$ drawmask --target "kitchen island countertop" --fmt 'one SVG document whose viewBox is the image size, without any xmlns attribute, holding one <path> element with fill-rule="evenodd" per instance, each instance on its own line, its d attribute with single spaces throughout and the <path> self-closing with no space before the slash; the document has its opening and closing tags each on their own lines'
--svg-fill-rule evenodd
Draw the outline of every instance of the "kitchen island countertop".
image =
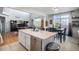
<svg viewBox="0 0 79 59">
<path fill-rule="evenodd" d="M 33 29 L 22 29 L 18 31 L 21 31 L 28 34 L 29 35 L 42 39 L 44 39 L 44 40 L 49 38 L 57 34 L 57 32 L 50 32 L 41 30 L 37 31 L 33 31 Z"/>
</svg>

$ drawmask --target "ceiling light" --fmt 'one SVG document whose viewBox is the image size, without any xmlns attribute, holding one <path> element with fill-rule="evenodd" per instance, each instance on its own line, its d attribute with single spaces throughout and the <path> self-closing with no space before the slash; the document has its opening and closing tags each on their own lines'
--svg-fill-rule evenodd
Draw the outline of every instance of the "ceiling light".
<svg viewBox="0 0 79 59">
<path fill-rule="evenodd" d="M 53 7 L 52 9 L 53 11 L 57 11 L 60 10 L 56 7 Z"/>
</svg>

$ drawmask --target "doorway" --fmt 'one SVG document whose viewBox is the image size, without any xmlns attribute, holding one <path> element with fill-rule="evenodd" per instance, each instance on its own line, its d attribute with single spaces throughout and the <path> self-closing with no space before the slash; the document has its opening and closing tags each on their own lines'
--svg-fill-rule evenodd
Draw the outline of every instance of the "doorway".
<svg viewBox="0 0 79 59">
<path fill-rule="evenodd" d="M 0 16 L 0 32 L 2 36 L 3 38 L 5 34 L 5 17 Z"/>
</svg>

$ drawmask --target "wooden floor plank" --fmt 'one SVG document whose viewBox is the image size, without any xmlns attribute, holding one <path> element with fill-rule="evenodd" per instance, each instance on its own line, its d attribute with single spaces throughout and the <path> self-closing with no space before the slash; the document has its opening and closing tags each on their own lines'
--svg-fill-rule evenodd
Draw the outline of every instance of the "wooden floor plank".
<svg viewBox="0 0 79 59">
<path fill-rule="evenodd" d="M 18 41 L 17 39 L 18 39 L 17 31 L 16 33 L 14 32 L 10 32 L 5 34 L 3 39 L 4 41 L 4 43 L 0 45 L 1 46 L 10 44 Z"/>
</svg>

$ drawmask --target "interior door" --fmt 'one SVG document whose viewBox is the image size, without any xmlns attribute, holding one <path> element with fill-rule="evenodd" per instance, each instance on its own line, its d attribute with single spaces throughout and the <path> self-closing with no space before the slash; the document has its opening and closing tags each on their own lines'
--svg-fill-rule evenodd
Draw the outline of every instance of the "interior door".
<svg viewBox="0 0 79 59">
<path fill-rule="evenodd" d="M 5 31 L 5 17 L 0 16 L 0 32 L 4 37 Z"/>
</svg>

